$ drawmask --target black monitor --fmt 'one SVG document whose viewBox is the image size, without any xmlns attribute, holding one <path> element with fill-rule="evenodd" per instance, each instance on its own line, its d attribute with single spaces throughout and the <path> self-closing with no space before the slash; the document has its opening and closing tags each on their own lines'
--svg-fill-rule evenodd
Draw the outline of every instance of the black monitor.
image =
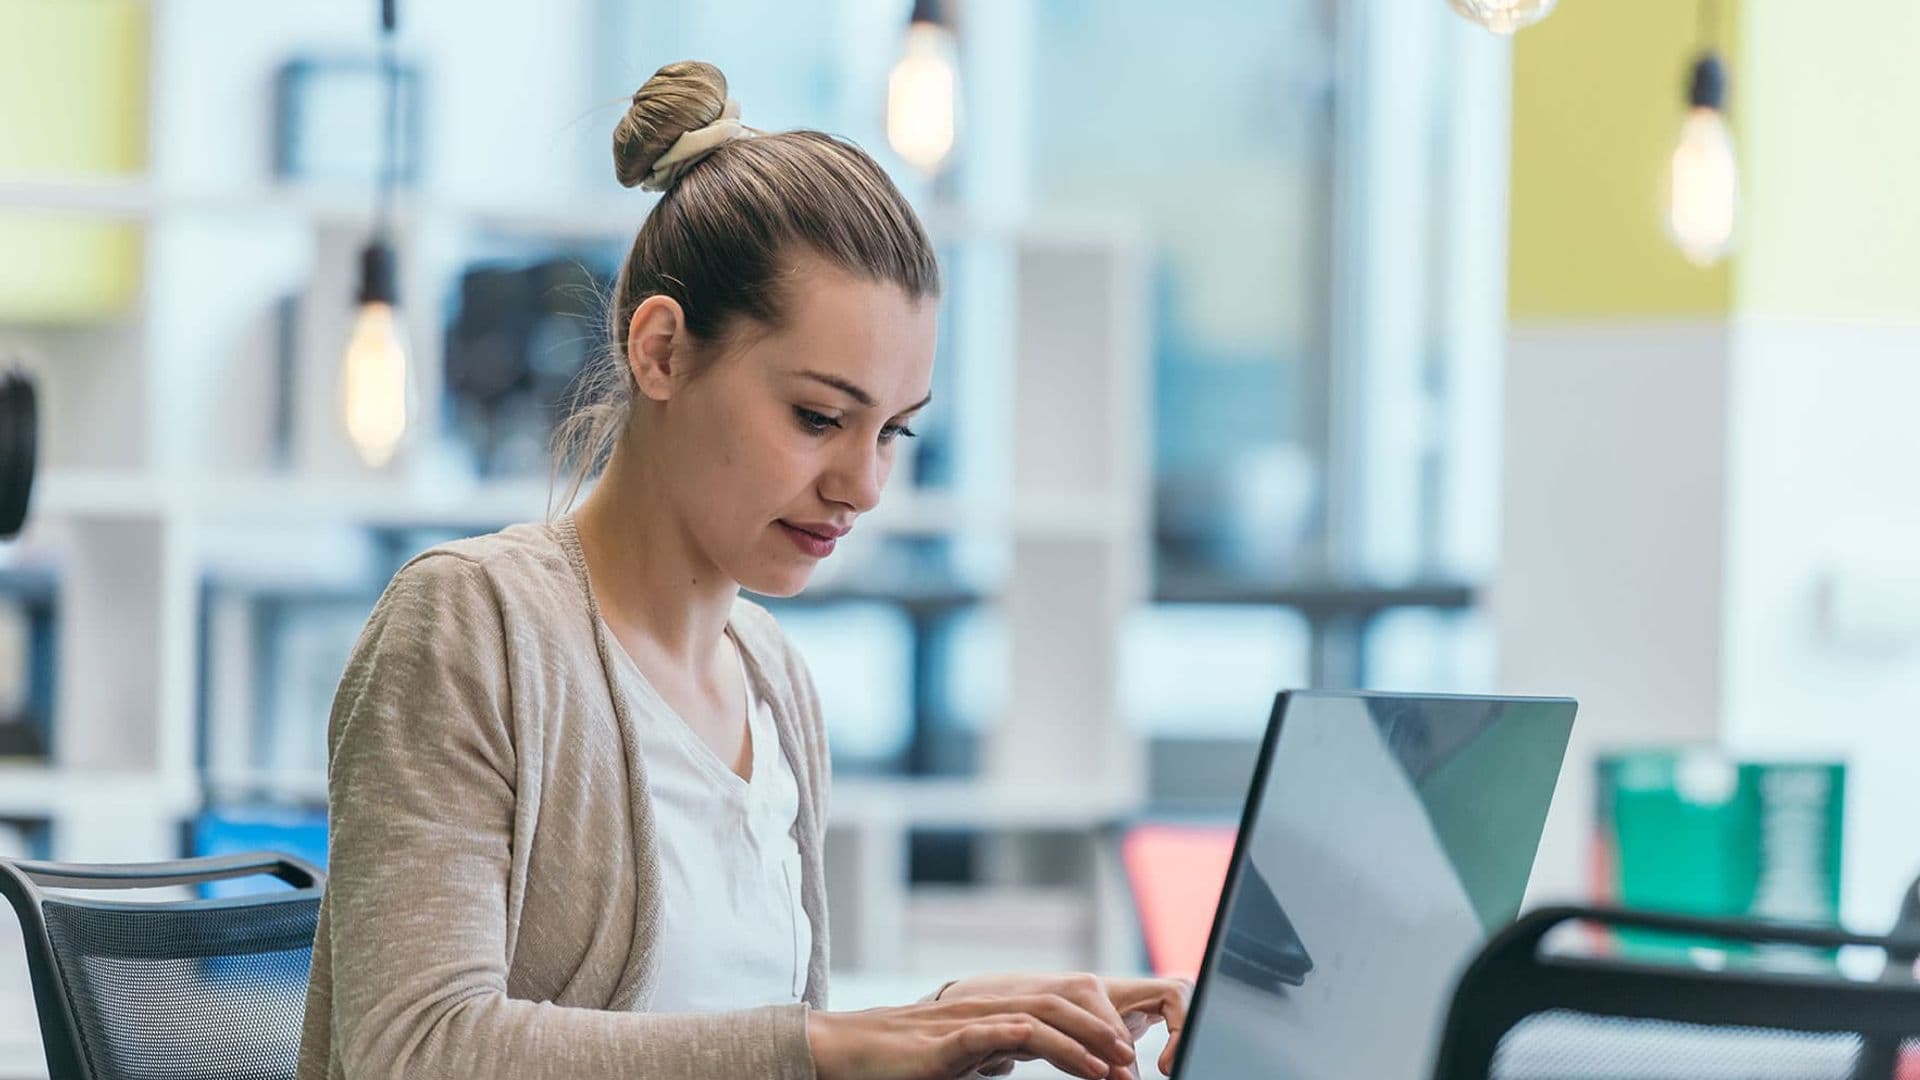
<svg viewBox="0 0 1920 1080">
<path fill-rule="evenodd" d="M 1273 1077 L 1282 1080 L 1413 1080 L 1426 1076 L 1452 984 L 1489 934 L 1518 914 L 1577 708 L 1569 699 L 1429 696 L 1314 691 L 1279 694 L 1265 735 L 1173 1074 L 1179 1080 Z"/>
</svg>

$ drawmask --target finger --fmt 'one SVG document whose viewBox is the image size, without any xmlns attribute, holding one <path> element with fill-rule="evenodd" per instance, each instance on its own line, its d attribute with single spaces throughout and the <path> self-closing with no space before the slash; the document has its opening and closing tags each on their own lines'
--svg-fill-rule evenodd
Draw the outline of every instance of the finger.
<svg viewBox="0 0 1920 1080">
<path fill-rule="evenodd" d="M 941 1039 L 940 1056 L 941 1072 L 946 1075 L 964 1075 L 996 1060 L 1006 1058 L 1026 1045 L 1037 1023 L 1031 1019 L 1007 1015 L 999 1015 L 968 1023 Z"/>
<path fill-rule="evenodd" d="M 1190 998 L 1192 983 L 1187 979 L 1147 977 L 1143 978 L 1118 978 L 1106 980 L 1109 995 L 1117 1007 L 1123 1010 L 1152 1007 L 1170 998 L 1177 998 L 1184 1001 Z"/>
<path fill-rule="evenodd" d="M 1105 1061 L 1118 1065 L 1130 1064 L 1135 1057 L 1131 1040 L 1123 1034 L 1124 1024 L 1118 1028 L 1084 1006 L 1059 994 L 1045 994 L 1011 999 L 1018 1007 L 1079 1042 L 1083 1048 Z"/>
<path fill-rule="evenodd" d="M 1168 1040 L 1159 1061 L 1162 1073 L 1169 1072 L 1188 1013 L 1193 986 L 1190 980 L 1175 978 L 1109 979 L 1110 992 L 1115 1003 L 1129 1020 L 1130 1028 L 1139 1021 L 1142 1030 L 1152 1021 L 1165 1020 L 1168 1030 Z"/>
<path fill-rule="evenodd" d="M 1173 1029 L 1184 1026 L 1192 991 L 1192 982 L 1184 979 L 1135 979 L 1131 980 L 1116 980 L 1113 984 L 1113 996 L 1116 1006 L 1126 1012 L 1143 1012 L 1165 1019 Z"/>
<path fill-rule="evenodd" d="M 1118 1008 L 1108 981 L 1090 974 L 1063 977 L 1057 992 L 1107 1022 L 1117 1036 L 1130 1044 L 1136 1036 Z"/>
<path fill-rule="evenodd" d="M 1185 979 L 1168 980 L 1170 984 L 1164 991 L 1161 1008 L 1168 1030 L 1168 1039 L 1160 1058 L 1160 1069 L 1165 1074 L 1170 1074 L 1175 1055 L 1186 1026 L 1194 983 Z"/>
<path fill-rule="evenodd" d="M 1167 1021 L 1170 1033 L 1176 1033 L 1185 1027 L 1194 984 L 1186 979 L 1162 980 L 1165 984 L 1162 990 L 1161 1011 Z"/>
<path fill-rule="evenodd" d="M 1023 1049 L 1048 1062 L 1058 1069 L 1071 1075 L 1096 1080 L 1116 1076 L 1122 1066 L 1111 1064 L 1110 1060 L 1089 1050 L 1079 1039 L 1042 1020 L 1033 1020 L 1031 1031 L 1023 1043 Z"/>
</svg>

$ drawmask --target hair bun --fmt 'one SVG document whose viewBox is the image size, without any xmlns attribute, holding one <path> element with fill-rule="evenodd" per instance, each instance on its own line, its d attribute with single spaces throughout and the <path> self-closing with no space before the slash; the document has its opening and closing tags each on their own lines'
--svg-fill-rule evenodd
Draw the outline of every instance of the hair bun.
<svg viewBox="0 0 1920 1080">
<path fill-rule="evenodd" d="M 715 65 L 699 61 L 680 61 L 661 67 L 633 96 L 629 110 L 616 126 L 612 139 L 617 178 L 624 187 L 636 187 L 646 180 L 658 161 L 684 133 L 710 125 L 721 118 L 728 96 L 727 79 Z"/>
</svg>

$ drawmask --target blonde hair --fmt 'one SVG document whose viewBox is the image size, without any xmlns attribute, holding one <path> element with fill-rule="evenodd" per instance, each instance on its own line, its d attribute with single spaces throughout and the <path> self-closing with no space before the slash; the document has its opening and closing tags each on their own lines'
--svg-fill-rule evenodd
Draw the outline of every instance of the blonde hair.
<svg viewBox="0 0 1920 1080">
<path fill-rule="evenodd" d="M 727 141 L 681 170 L 640 227 L 608 301 L 608 346 L 580 377 L 571 412 L 554 433 L 555 470 L 571 465 L 574 471 L 562 506 L 571 506 L 585 482 L 604 466 L 631 413 L 633 386 L 626 354 L 627 330 L 640 303 L 654 295 L 671 296 L 684 311 L 686 329 L 697 346 L 720 345 L 746 321 L 778 330 L 786 315 L 782 272 L 797 253 L 811 254 L 866 280 L 897 285 L 914 301 L 939 295 L 940 273 L 932 245 L 913 209 L 874 159 L 850 141 L 816 131 L 796 130 Z M 631 106 L 614 130 L 613 153 L 617 177 L 627 187 L 638 186 L 681 135 L 719 120 L 728 98 L 726 77 L 710 63 L 685 61 L 662 66 L 633 96 Z"/>
</svg>

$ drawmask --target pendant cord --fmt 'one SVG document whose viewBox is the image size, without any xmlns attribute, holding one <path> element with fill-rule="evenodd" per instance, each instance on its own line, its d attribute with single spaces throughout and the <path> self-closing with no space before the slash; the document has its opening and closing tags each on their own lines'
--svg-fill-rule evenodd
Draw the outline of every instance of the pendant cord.
<svg viewBox="0 0 1920 1080">
<path fill-rule="evenodd" d="M 384 243 L 390 236 L 395 189 L 397 185 L 399 125 L 398 104 L 400 75 L 395 38 L 397 0 L 381 0 L 382 46 L 381 64 L 384 86 L 384 132 L 376 192 L 375 234 L 378 241 Z"/>
</svg>

